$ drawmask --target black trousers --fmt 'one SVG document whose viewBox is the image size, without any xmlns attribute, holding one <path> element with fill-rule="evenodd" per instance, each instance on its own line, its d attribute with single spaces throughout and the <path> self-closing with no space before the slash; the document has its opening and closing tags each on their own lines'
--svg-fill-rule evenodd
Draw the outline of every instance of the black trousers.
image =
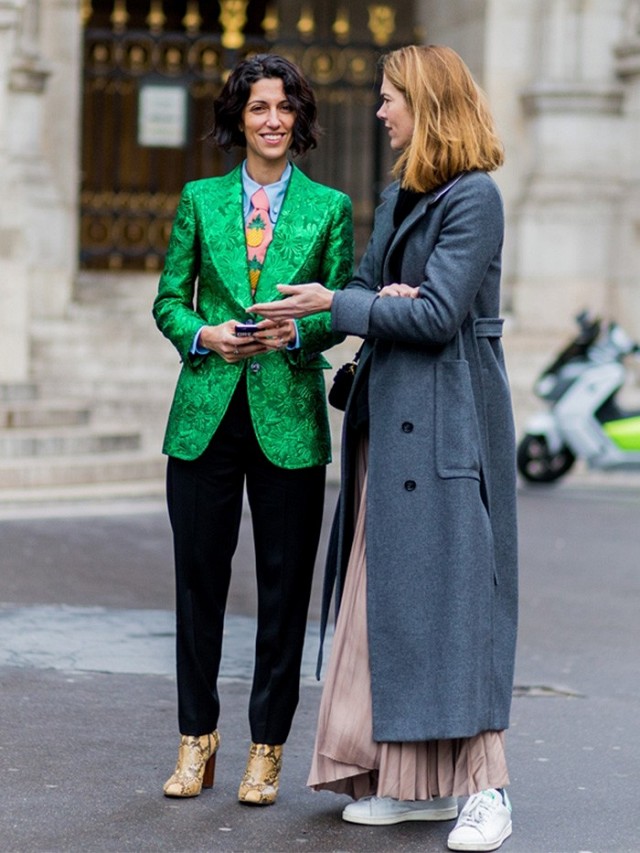
<svg viewBox="0 0 640 853">
<path fill-rule="evenodd" d="M 244 381 L 241 382 L 219 427 L 205 452 L 193 462 L 169 457 L 167 476 L 167 500 L 173 533 L 176 579 L 178 714 L 181 735 L 202 735 L 217 728 L 220 708 L 217 684 L 222 646 L 223 624 L 233 556 L 238 542 L 245 480 L 253 527 L 258 598 L 256 650 L 249 714 L 252 741 L 279 745 L 286 741 L 299 697 L 299 676 L 313 570 L 319 540 L 324 500 L 325 466 L 290 470 L 272 465 L 260 449 L 252 426 Z"/>
</svg>

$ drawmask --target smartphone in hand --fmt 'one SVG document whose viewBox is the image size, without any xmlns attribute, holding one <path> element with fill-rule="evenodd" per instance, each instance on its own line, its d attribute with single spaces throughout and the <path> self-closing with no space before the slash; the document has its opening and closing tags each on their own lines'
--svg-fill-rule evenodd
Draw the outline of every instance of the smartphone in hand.
<svg viewBox="0 0 640 853">
<path fill-rule="evenodd" d="M 255 333 L 256 329 L 256 323 L 249 321 L 249 322 L 238 324 L 236 324 L 234 333 L 236 337 L 250 337 Z"/>
</svg>

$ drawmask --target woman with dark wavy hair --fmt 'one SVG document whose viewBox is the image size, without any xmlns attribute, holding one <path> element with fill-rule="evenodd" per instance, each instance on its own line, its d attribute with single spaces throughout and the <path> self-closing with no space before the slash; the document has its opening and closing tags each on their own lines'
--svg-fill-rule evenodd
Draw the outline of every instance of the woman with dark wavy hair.
<svg viewBox="0 0 640 853">
<path fill-rule="evenodd" d="M 288 159 L 316 146 L 317 132 L 315 96 L 297 66 L 278 55 L 258 55 L 239 63 L 215 101 L 215 122 L 209 138 L 225 149 L 245 147 L 246 160 L 226 175 L 187 183 L 181 197 L 153 310 L 158 327 L 180 352 L 182 366 L 167 426 L 163 451 L 168 455 L 167 499 L 174 540 L 177 611 L 178 722 L 181 736 L 176 770 L 163 787 L 166 797 L 191 797 L 212 786 L 220 710 L 217 684 L 231 563 L 237 544 L 245 484 L 253 526 L 258 597 L 256 652 L 249 710 L 252 744 L 237 798 L 244 803 L 267 806 L 277 799 L 283 749 L 298 700 L 300 667 L 312 576 L 321 526 L 326 465 L 331 457 L 323 371 L 329 365 L 321 353 L 343 337 L 331 331 L 329 317 L 253 322 L 247 310 L 257 298 L 268 301 L 278 297 L 277 282 L 319 280 L 331 291 L 343 286 L 352 273 L 353 245 L 351 203 L 344 194 L 311 181 Z"/>
<path fill-rule="evenodd" d="M 517 621 L 517 545 L 514 436 L 509 388 L 501 344 L 500 279 L 504 224 L 501 196 L 490 174 L 503 163 L 503 150 L 485 99 L 460 56 L 448 47 L 408 46 L 384 56 L 379 119 L 384 123 L 392 150 L 396 152 L 395 178 L 378 207 L 370 244 L 351 283 L 335 294 L 318 283 L 279 287 L 285 299 L 253 310 L 274 320 L 330 315 L 334 331 L 363 336 L 364 342 L 344 420 L 341 493 L 326 569 L 324 619 L 334 587 L 339 611 L 322 700 L 309 785 L 353 796 L 341 815 L 347 822 L 377 826 L 412 821 L 457 820 L 446 841 L 452 851 L 496 850 L 512 832 L 504 733 L 509 723 Z M 468 798 L 459 814 L 457 797 Z"/>
<path fill-rule="evenodd" d="M 242 123 L 242 116 L 253 85 L 264 79 L 281 79 L 286 99 L 295 112 L 295 118 L 289 150 L 294 157 L 316 147 L 319 135 L 316 100 L 313 91 L 296 66 L 284 58 L 273 54 L 263 54 L 255 56 L 241 64 L 229 78 L 220 95 L 214 102 L 214 126 L 206 137 L 228 152 L 234 146 L 245 147 L 245 139 Z"/>
</svg>

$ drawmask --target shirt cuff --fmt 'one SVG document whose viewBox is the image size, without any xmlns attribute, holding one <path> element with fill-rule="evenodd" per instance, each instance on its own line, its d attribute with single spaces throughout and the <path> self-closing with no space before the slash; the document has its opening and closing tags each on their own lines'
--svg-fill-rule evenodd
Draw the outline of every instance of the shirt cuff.
<svg viewBox="0 0 640 853">
<path fill-rule="evenodd" d="M 296 337 L 294 342 L 287 345 L 286 350 L 295 350 L 300 348 L 301 344 L 299 331 L 297 321 L 293 320 L 295 328 L 296 333 Z"/>
<path fill-rule="evenodd" d="M 202 330 L 203 326 L 199 328 L 195 335 L 189 352 L 193 355 L 206 355 L 211 351 L 207 348 L 199 346 L 199 337 Z"/>
</svg>

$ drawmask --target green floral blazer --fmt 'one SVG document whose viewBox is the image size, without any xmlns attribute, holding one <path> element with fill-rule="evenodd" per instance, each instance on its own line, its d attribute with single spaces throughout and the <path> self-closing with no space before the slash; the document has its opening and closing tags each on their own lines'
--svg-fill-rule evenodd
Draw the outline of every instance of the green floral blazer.
<svg viewBox="0 0 640 853">
<path fill-rule="evenodd" d="M 246 373 L 249 403 L 255 431 L 263 452 L 274 464 L 288 469 L 329 463 L 331 446 L 322 369 L 330 366 L 321 353 L 344 338 L 332 332 L 329 312 L 298 320 L 301 349 L 269 352 L 231 365 L 214 352 L 202 356 L 189 354 L 196 333 L 203 324 L 214 325 L 229 319 L 247 320 L 246 308 L 252 304 L 244 228 L 241 170 L 239 166 L 225 176 L 189 182 L 185 187 L 177 210 L 153 312 L 159 330 L 175 345 L 183 361 L 168 421 L 163 449 L 166 454 L 190 461 L 203 453 L 218 427 L 241 376 Z M 347 195 L 314 182 L 294 167 L 258 284 L 256 303 L 281 298 L 275 284 L 317 281 L 332 289 L 342 288 L 351 278 L 353 262 L 353 233 L 351 203 Z"/>
</svg>

